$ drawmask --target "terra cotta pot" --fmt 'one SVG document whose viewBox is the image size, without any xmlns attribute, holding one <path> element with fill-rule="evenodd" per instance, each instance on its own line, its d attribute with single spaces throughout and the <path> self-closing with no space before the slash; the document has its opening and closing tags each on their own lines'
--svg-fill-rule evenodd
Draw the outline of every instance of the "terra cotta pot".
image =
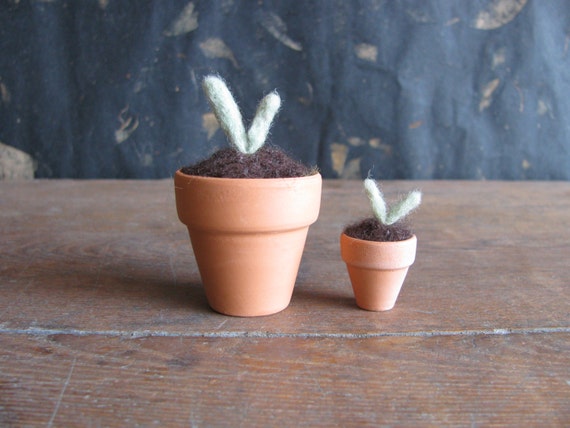
<svg viewBox="0 0 570 428">
<path fill-rule="evenodd" d="M 177 211 L 179 218 L 187 227 L 207 299 L 211 308 L 220 313 L 236 316 L 257 316 L 273 314 L 286 308 L 290 302 L 304 247 L 309 226 L 317 220 L 320 208 L 322 179 L 319 173 L 306 177 L 267 179 L 217 178 L 186 175 L 178 170 L 174 179 Z"/>
<path fill-rule="evenodd" d="M 350 237 L 343 233 L 340 238 L 341 256 L 346 263 L 357 305 L 363 309 L 373 311 L 385 311 L 393 308 L 409 268 L 413 263 L 415 259 L 417 240 L 415 235 L 405 241 L 384 242 L 367 241 Z"/>
</svg>

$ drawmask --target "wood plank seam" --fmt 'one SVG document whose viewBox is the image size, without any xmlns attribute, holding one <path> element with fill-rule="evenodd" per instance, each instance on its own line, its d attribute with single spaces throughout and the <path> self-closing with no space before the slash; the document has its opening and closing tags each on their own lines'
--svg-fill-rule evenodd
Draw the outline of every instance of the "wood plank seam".
<svg viewBox="0 0 570 428">
<path fill-rule="evenodd" d="M 153 331 L 91 330 L 65 329 L 51 329 L 34 327 L 25 329 L 7 328 L 0 328 L 0 334 L 11 334 L 35 336 L 67 335 L 80 336 L 95 336 L 141 338 L 148 337 L 213 338 L 265 338 L 269 339 L 280 338 L 323 339 L 361 339 L 391 337 L 439 337 L 462 336 L 501 336 L 527 334 L 537 334 L 570 333 L 570 327 L 515 328 L 478 329 L 454 331 L 450 330 L 432 331 L 388 332 L 348 333 L 285 333 L 254 331 L 197 332 L 184 333 L 164 331 Z"/>
</svg>

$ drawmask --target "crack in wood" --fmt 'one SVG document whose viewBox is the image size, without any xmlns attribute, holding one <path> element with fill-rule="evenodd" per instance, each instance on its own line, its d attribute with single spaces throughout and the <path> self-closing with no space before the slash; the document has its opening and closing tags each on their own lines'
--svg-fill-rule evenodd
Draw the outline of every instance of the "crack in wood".
<svg viewBox="0 0 570 428">
<path fill-rule="evenodd" d="M 53 426 L 53 423 L 58 412 L 64 395 L 67 388 L 70 382 L 70 380 L 74 370 L 77 358 L 74 358 L 71 364 L 68 374 L 61 391 L 50 419 L 47 425 L 48 428 Z"/>
</svg>

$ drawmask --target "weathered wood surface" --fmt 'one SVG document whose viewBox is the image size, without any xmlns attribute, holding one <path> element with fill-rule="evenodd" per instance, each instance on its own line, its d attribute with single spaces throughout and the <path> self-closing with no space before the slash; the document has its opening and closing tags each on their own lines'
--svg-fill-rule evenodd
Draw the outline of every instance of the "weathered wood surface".
<svg viewBox="0 0 570 428">
<path fill-rule="evenodd" d="M 175 216 L 172 181 L 63 181 L 0 182 L 0 426 L 66 426 L 187 425 L 191 426 L 406 425 L 464 425 L 519 424 L 562 426 L 570 424 L 570 268 L 570 182 L 388 182 L 383 185 L 389 198 L 416 186 L 424 190 L 424 203 L 413 219 L 419 242 L 418 252 L 395 309 L 385 313 L 369 313 L 356 308 L 337 242 L 343 225 L 370 213 L 360 182 L 325 181 L 321 216 L 310 232 L 293 300 L 288 310 L 270 317 L 247 319 L 227 317 L 212 312 L 206 304 L 186 232 Z"/>
<path fill-rule="evenodd" d="M 91 335 L 86 337 L 70 335 L 37 336 L 3 335 L 2 344 L 1 425 L 70 426 L 220 426 L 242 427 L 259 426 L 327 426 L 429 425 L 483 426 L 507 424 L 514 426 L 562 426 L 570 420 L 568 397 L 568 333 L 560 334 L 456 337 L 409 337 L 352 339 L 316 338 L 218 338 L 214 339 L 155 337 L 131 339 Z"/>
</svg>

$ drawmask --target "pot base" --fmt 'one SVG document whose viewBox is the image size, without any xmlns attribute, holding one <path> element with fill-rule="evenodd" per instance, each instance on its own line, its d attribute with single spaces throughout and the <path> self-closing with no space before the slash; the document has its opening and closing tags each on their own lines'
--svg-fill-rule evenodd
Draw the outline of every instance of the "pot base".
<svg viewBox="0 0 570 428">
<path fill-rule="evenodd" d="M 364 310 L 373 311 L 387 311 L 394 307 L 404 281 L 408 271 L 408 268 L 393 270 L 378 271 L 348 267 L 349 275 L 354 293 L 357 306 Z"/>
<path fill-rule="evenodd" d="M 248 317 L 270 315 L 281 311 L 288 307 L 291 299 L 309 227 L 275 233 L 225 234 L 213 234 L 196 231 L 189 232 L 208 302 L 213 310 L 226 315 Z"/>
</svg>

